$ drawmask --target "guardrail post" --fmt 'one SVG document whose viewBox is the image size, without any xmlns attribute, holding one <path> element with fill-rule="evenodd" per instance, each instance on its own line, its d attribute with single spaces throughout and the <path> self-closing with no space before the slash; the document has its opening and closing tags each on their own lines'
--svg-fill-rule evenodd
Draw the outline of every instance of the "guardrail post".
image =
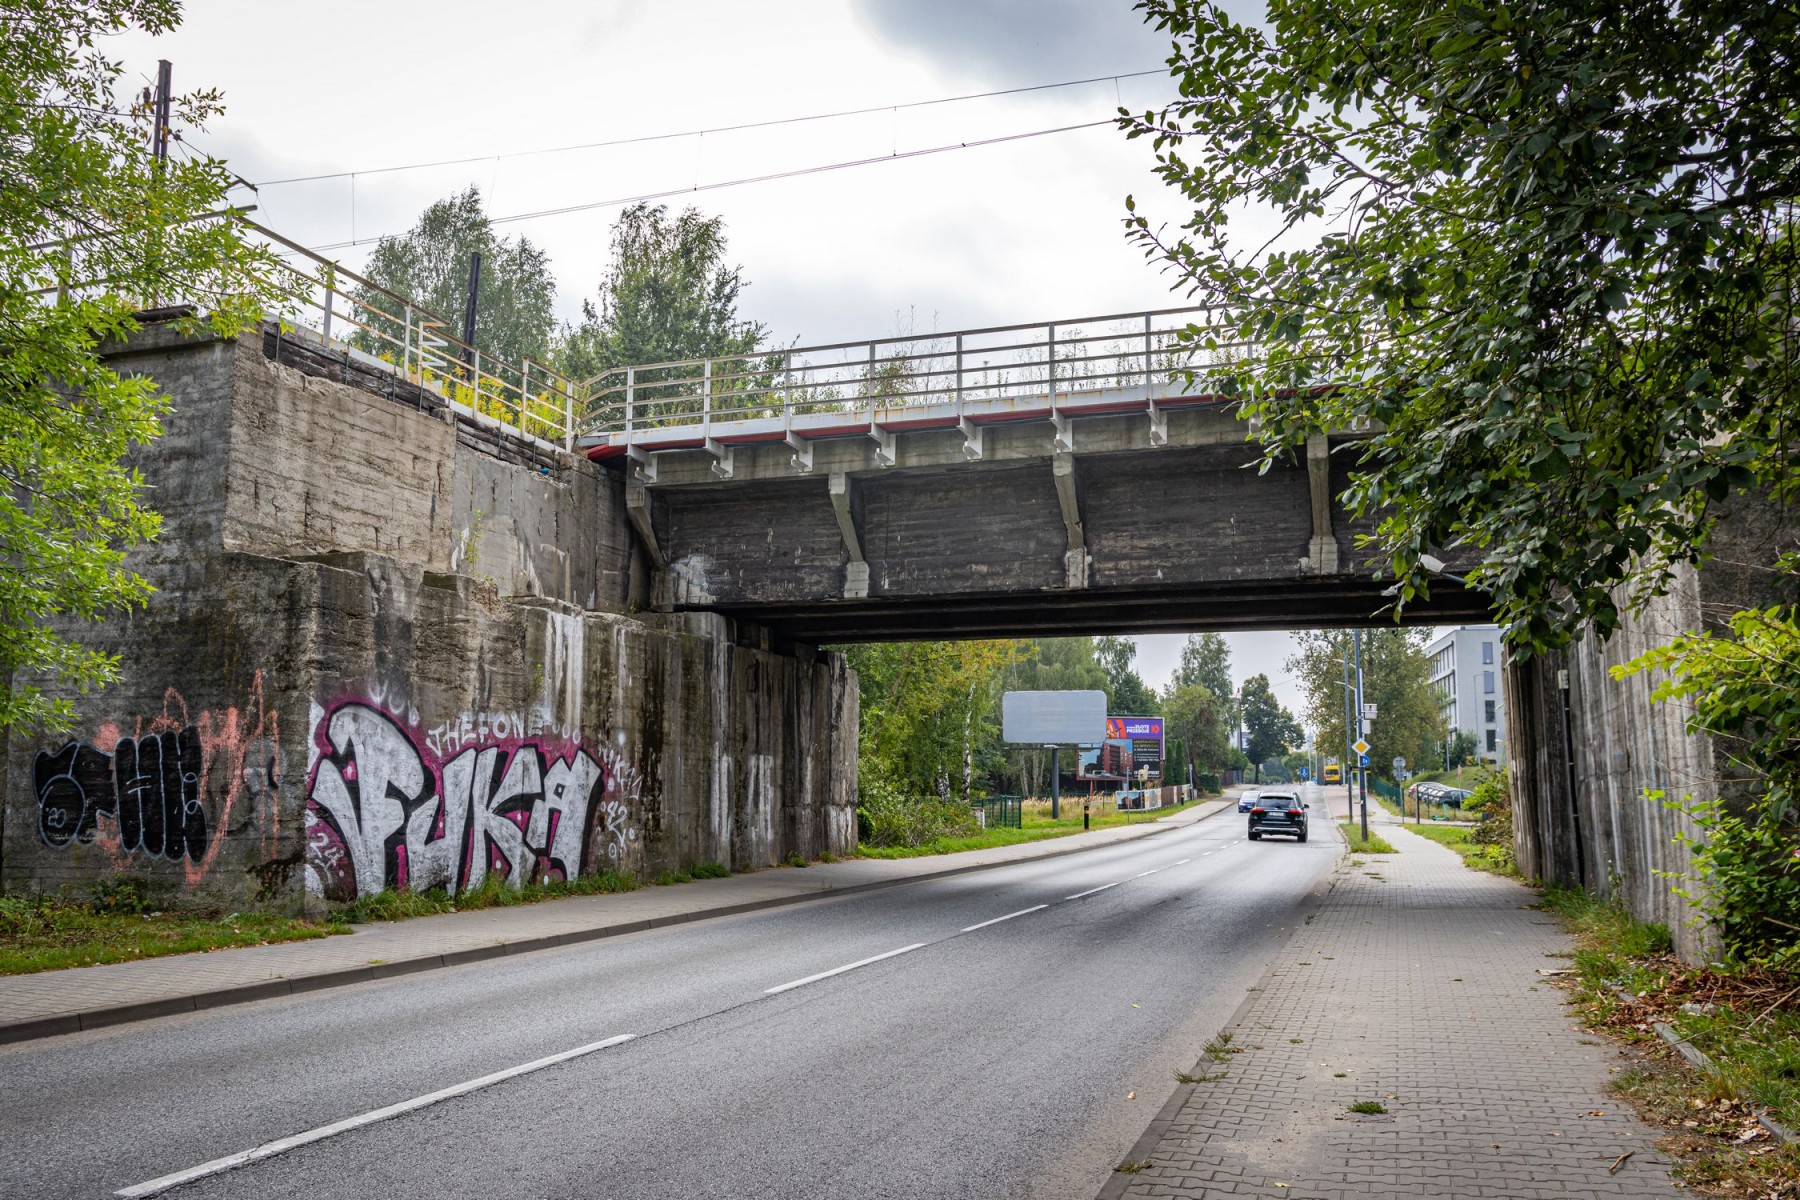
<svg viewBox="0 0 1800 1200">
<path fill-rule="evenodd" d="M 327 264 L 323 279 L 325 294 L 324 298 L 323 335 L 327 345 L 330 341 L 333 316 L 333 304 L 335 288 L 335 272 L 332 264 Z"/>
<path fill-rule="evenodd" d="M 404 309 L 403 344 L 403 357 L 402 368 L 404 373 L 410 378 L 413 373 L 412 369 L 413 359 L 413 308 L 408 304 Z"/>
<path fill-rule="evenodd" d="M 1152 365 L 1152 315 L 1147 311 L 1144 315 L 1144 379 L 1147 399 L 1150 396 L 1153 370 Z"/>
<path fill-rule="evenodd" d="M 702 387 L 702 427 L 703 437 L 710 437 L 711 396 L 712 390 L 711 384 L 712 359 L 708 359 L 703 362 Z"/>
<path fill-rule="evenodd" d="M 964 395 L 964 337 L 961 333 L 956 338 L 955 365 L 955 380 L 956 396 L 960 416 Z"/>
<path fill-rule="evenodd" d="M 633 431 L 635 398 L 635 367 L 626 367 L 625 431 L 627 447 L 631 444 Z"/>
<path fill-rule="evenodd" d="M 1055 377 L 1056 325 L 1052 322 L 1048 327 L 1048 368 L 1047 372 L 1048 386 L 1048 398 L 1053 412 L 1055 405 Z"/>
</svg>

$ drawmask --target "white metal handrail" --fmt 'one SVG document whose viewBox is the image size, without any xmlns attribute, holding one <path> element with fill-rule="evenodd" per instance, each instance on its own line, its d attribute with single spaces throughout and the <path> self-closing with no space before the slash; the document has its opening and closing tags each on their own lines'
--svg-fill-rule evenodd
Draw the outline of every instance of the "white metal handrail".
<svg viewBox="0 0 1800 1200">
<path fill-rule="evenodd" d="M 1083 395 L 1141 386 L 1149 396 L 1190 373 L 1255 357 L 1256 346 L 1236 336 L 1224 310 L 1197 306 L 844 343 L 615 368 L 587 383 L 581 434 L 616 444 L 634 442 L 638 434 L 696 426 L 709 436 L 736 421 L 842 413 L 848 415 L 916 406 L 1041 398 L 1050 409 Z"/>
<path fill-rule="evenodd" d="M 247 228 L 302 258 L 300 264 L 289 264 L 282 279 L 267 281 L 271 292 L 286 303 L 274 314 L 291 326 L 309 329 L 326 344 L 435 392 L 470 417 L 489 420 L 531 438 L 572 450 L 576 433 L 579 387 L 555 369 L 534 359 L 502 360 L 456 338 L 445 318 L 265 227 L 246 219 Z"/>
</svg>

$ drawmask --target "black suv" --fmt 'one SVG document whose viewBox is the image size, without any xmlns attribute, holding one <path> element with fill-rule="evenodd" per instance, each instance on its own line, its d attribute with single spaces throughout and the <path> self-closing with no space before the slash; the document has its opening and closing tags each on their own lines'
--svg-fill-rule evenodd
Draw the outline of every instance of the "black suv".
<svg viewBox="0 0 1800 1200">
<path fill-rule="evenodd" d="M 1298 793 L 1290 790 L 1263 790 L 1249 815 L 1248 838 L 1253 841 L 1258 840 L 1265 834 L 1278 834 L 1295 837 L 1299 842 L 1307 841 L 1307 814 Z"/>
</svg>

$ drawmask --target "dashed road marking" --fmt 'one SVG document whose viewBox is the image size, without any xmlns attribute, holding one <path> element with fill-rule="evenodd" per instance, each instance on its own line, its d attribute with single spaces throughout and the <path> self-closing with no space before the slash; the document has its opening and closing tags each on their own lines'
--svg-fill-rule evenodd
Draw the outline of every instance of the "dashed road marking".
<svg viewBox="0 0 1800 1200">
<path fill-rule="evenodd" d="M 765 994 L 774 995 L 814 982 L 842 974 L 852 970 L 901 955 L 923 947 L 927 943 L 915 943 L 910 945 L 776 986 L 765 990 Z"/>
<path fill-rule="evenodd" d="M 1035 906 L 1004 915 L 963 928 L 960 932 L 967 933 L 1038 911 L 1048 908 L 1048 904 L 1040 904 Z"/>
</svg>

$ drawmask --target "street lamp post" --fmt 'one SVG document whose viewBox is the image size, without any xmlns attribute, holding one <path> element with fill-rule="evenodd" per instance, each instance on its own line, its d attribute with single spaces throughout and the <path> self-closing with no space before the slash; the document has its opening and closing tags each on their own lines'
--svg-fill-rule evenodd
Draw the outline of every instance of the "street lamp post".
<svg viewBox="0 0 1800 1200">
<path fill-rule="evenodd" d="M 1365 741 L 1364 720 L 1364 688 L 1362 646 L 1359 628 L 1353 632 L 1356 661 L 1356 715 L 1359 741 Z M 1365 757 L 1359 753 L 1357 763 L 1360 816 L 1362 838 L 1366 842 L 1369 836 L 1368 823 L 1366 766 Z"/>
</svg>

